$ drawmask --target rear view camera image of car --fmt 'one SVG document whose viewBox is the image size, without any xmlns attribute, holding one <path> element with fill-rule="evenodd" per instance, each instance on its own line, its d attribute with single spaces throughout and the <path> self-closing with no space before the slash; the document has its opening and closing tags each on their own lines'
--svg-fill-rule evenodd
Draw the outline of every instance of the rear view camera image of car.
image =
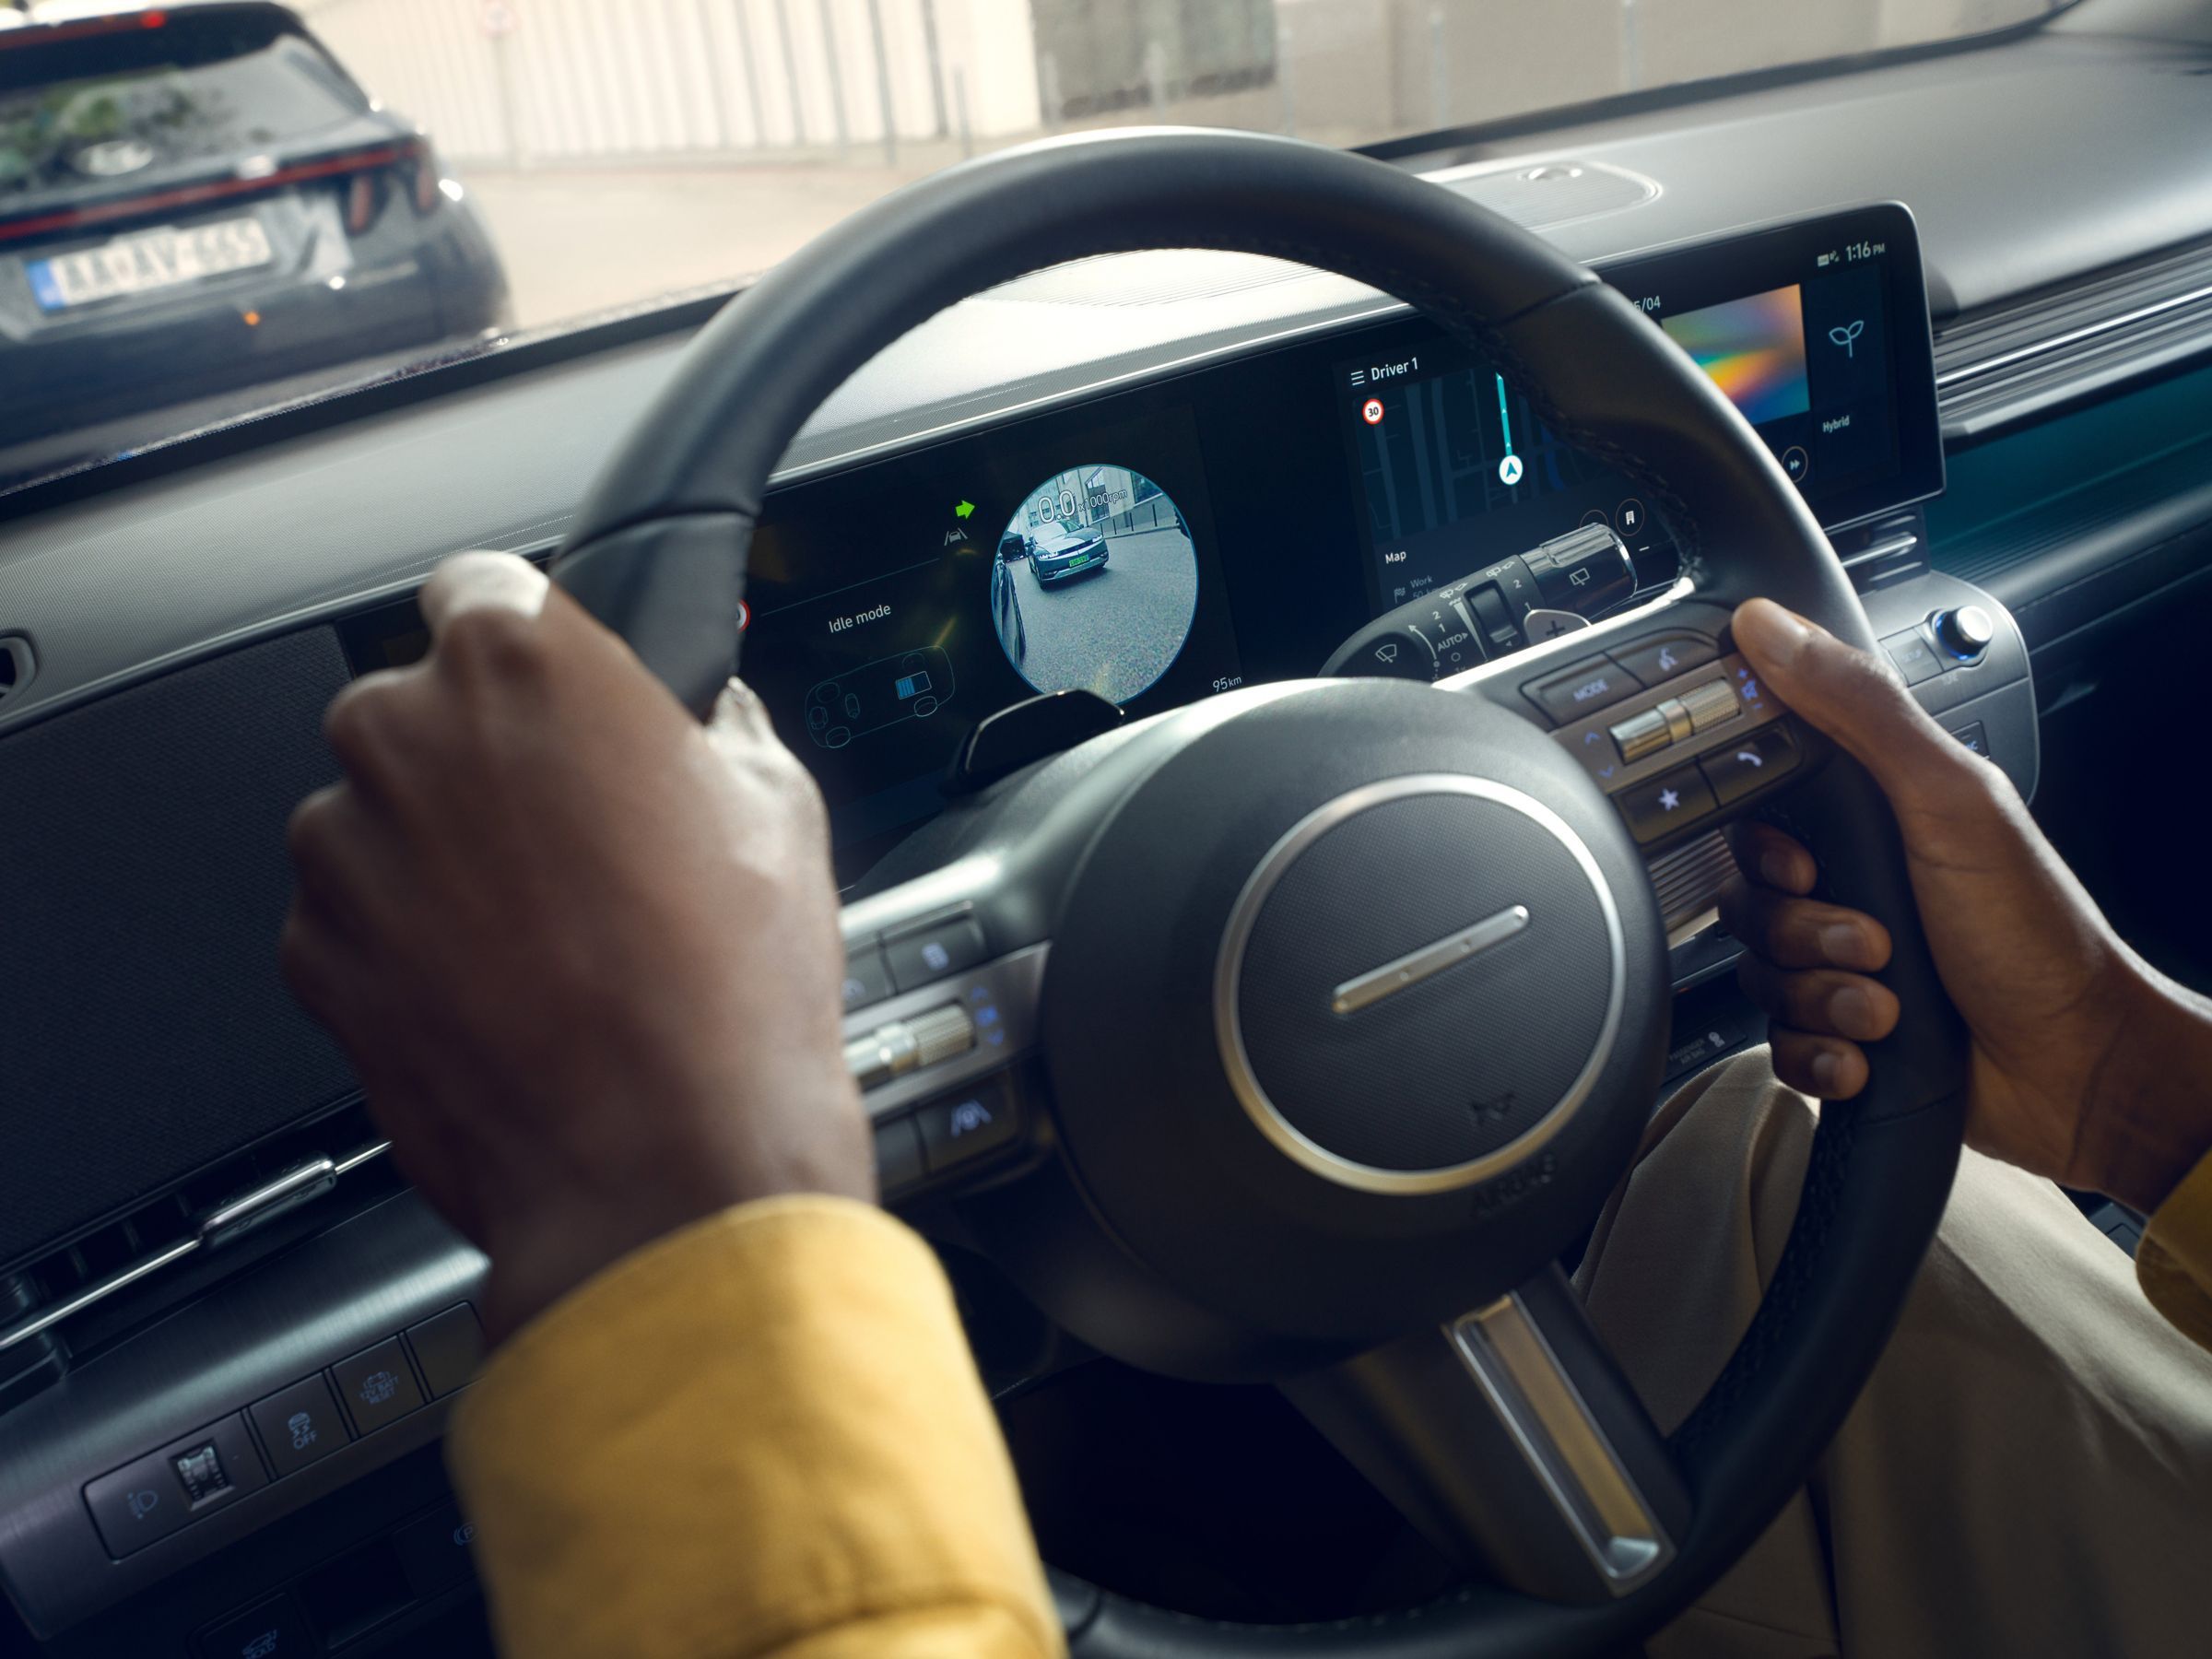
<svg viewBox="0 0 2212 1659">
<path fill-rule="evenodd" d="M 954 678 L 950 661 L 942 650 L 929 646 L 875 660 L 812 687 L 805 703 L 806 731 L 815 743 L 826 748 L 841 748 L 856 739 L 911 720 L 928 719 L 954 696 Z"/>
<path fill-rule="evenodd" d="M 991 578 L 991 609 L 997 638 L 1017 672 L 1040 693 L 1085 688 L 1117 704 L 1126 704 L 1152 686 L 1172 664 L 1188 639 L 1196 607 L 1199 567 L 1188 526 L 1172 500 L 1149 478 L 1124 465 L 1087 465 L 1065 469 L 1033 488 L 1000 534 Z"/>
</svg>

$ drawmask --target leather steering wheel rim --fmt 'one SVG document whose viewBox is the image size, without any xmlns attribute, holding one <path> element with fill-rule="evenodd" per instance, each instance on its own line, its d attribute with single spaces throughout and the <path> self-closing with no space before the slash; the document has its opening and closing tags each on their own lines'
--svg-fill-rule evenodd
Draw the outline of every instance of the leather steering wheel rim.
<svg viewBox="0 0 2212 1659">
<path fill-rule="evenodd" d="M 1634 477 L 1673 530 L 1700 597 L 1724 605 L 1765 594 L 1866 649 L 1875 642 L 1849 582 L 1817 522 L 1749 425 L 1688 358 L 1626 300 L 1535 237 L 1449 191 L 1376 161 L 1287 139 L 1243 134 L 1149 130 L 1049 141 L 968 163 L 914 184 L 853 215 L 758 283 L 700 332 L 677 373 L 603 470 L 554 569 L 554 578 L 618 633 L 693 712 L 703 713 L 734 667 L 747 548 L 772 470 L 804 422 L 862 363 L 933 314 L 980 290 L 1067 259 L 1148 248 L 1208 248 L 1281 257 L 1359 279 L 1413 304 L 1512 378 L 1557 434 Z M 1669 1439 L 1695 1506 L 1674 1561 L 1653 1581 L 1610 1603 L 1565 1604 L 1482 1586 L 1400 1616 L 1297 1628 L 1219 1626 L 1106 1596 L 1066 1595 L 1076 1652 L 1124 1659 L 1171 1654 L 1554 1655 L 1605 1652 L 1650 1632 L 1720 1576 L 1802 1484 L 1877 1359 L 1942 1212 L 1962 1140 L 1964 1043 L 1918 924 L 1894 819 L 1864 771 L 1839 755 L 1787 796 L 1790 827 L 1820 858 L 1827 896 L 1879 918 L 1895 942 L 1887 981 L 1909 1013 L 1896 1035 L 1869 1048 L 1871 1081 L 1856 1100 L 1824 1110 L 1793 1234 L 1752 1326 L 1702 1403 Z"/>
</svg>

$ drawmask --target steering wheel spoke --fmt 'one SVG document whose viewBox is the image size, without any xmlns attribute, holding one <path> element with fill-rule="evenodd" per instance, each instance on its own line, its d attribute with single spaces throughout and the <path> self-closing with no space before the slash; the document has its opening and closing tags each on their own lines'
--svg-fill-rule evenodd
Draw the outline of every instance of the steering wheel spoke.
<svg viewBox="0 0 2212 1659">
<path fill-rule="evenodd" d="M 1439 1328 L 1421 1331 L 1284 1385 L 1286 1394 L 1420 1531 L 1449 1554 L 1516 1589 L 1560 1602 L 1600 1602 L 1627 1594 L 1664 1571 L 1687 1528 L 1690 1504 L 1686 1487 L 1661 1435 L 1591 1326 L 1564 1275 L 1553 1265 L 1508 1294 Z"/>
</svg>

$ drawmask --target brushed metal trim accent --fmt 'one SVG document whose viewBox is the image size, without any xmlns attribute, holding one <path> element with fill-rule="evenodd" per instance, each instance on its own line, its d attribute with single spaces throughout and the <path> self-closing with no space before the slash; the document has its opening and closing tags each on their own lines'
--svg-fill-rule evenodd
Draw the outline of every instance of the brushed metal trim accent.
<svg viewBox="0 0 2212 1659">
<path fill-rule="evenodd" d="M 336 1165 L 329 1157 L 319 1157 L 291 1169 L 281 1175 L 206 1214 L 199 1223 L 196 1231 L 201 1242 L 213 1245 L 228 1235 L 272 1217 L 335 1185 Z"/>
<path fill-rule="evenodd" d="M 1920 544 L 1920 535 L 1912 532 L 1904 532 L 1877 542 L 1874 542 L 1854 553 L 1842 557 L 1841 562 L 1847 571 L 1884 559 L 1898 554 L 1911 551 Z"/>
<path fill-rule="evenodd" d="M 335 1187 L 338 1179 L 389 1151 L 389 1141 L 379 1141 L 334 1159 L 324 1157 L 305 1163 L 201 1217 L 191 1235 L 135 1261 L 56 1303 L 41 1309 L 0 1331 L 1 1354 L 205 1247 L 220 1243 L 226 1239 Z"/>
<path fill-rule="evenodd" d="M 1631 1593 L 1666 1567 L 1676 1556 L 1675 1542 L 1653 1511 L 1523 1299 L 1516 1292 L 1466 1314 L 1446 1328 L 1450 1341 L 1610 1594 L 1617 1597 Z"/>
<path fill-rule="evenodd" d="M 1387 962 L 1335 987 L 1332 999 L 1333 1013 L 1349 1015 L 1423 982 L 1453 964 L 1474 957 L 1519 934 L 1527 926 L 1531 915 L 1524 905 L 1513 904 L 1483 920 Z"/>
<path fill-rule="evenodd" d="M 1527 794 L 1488 779 L 1452 773 L 1418 773 L 1380 781 L 1342 794 L 1302 818 L 1277 841 L 1248 878 L 1230 912 L 1217 958 L 1213 1012 L 1220 1056 L 1232 1090 L 1260 1132 L 1291 1160 L 1333 1182 L 1359 1191 L 1394 1195 L 1430 1194 L 1477 1183 L 1513 1168 L 1557 1135 L 1585 1101 L 1612 1053 L 1625 1011 L 1627 971 L 1624 929 L 1611 888 L 1587 845 L 1557 813 Z M 1295 859 L 1322 835 L 1362 812 L 1387 802 L 1424 794 L 1460 794 L 1486 800 L 1520 813 L 1558 840 L 1584 874 L 1598 902 L 1609 946 L 1611 980 L 1606 1012 L 1590 1056 L 1564 1095 L 1533 1125 L 1508 1145 L 1457 1165 L 1421 1171 L 1390 1170 L 1345 1158 L 1304 1135 L 1274 1105 L 1255 1075 L 1243 1041 L 1238 999 L 1244 952 L 1263 902 Z"/>
<path fill-rule="evenodd" d="M 2111 334 L 2151 319 L 2212 299 L 2212 286 L 2206 286 L 2010 349 L 1936 374 L 1936 384 L 1939 394 L 2009 367 L 2044 356 L 2086 340 Z"/>
<path fill-rule="evenodd" d="M 0 1353 L 13 1347 L 201 1248 L 203 1240 L 194 1235 L 133 1263 L 56 1304 L 42 1309 L 0 1332 Z"/>
</svg>

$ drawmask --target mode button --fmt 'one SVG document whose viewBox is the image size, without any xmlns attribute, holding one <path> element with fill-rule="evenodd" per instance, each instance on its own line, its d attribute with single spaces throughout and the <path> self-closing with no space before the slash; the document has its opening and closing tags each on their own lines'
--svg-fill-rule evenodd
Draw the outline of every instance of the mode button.
<svg viewBox="0 0 2212 1659">
<path fill-rule="evenodd" d="M 1523 687 L 1525 693 L 1557 724 L 1566 724 L 1641 689 L 1635 678 L 1608 657 L 1597 656 L 1582 661 L 1562 673 Z"/>
</svg>

